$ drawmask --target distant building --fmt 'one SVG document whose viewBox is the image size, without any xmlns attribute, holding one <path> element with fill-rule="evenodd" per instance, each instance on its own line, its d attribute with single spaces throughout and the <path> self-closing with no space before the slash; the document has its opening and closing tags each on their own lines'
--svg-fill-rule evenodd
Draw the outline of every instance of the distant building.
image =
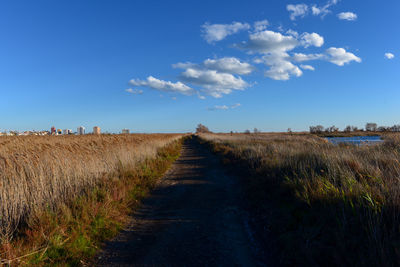
<svg viewBox="0 0 400 267">
<path fill-rule="evenodd" d="M 129 129 L 123 129 L 122 132 L 122 134 L 129 134 L 130 133 Z"/>
<path fill-rule="evenodd" d="M 77 128 L 77 134 L 80 135 L 84 135 L 85 133 L 85 127 L 81 126 Z"/>
<path fill-rule="evenodd" d="M 93 128 L 93 134 L 100 134 L 101 132 L 100 127 L 96 126 L 94 127 Z"/>
<path fill-rule="evenodd" d="M 51 134 L 56 134 L 56 130 L 55 126 L 52 126 L 51 129 Z"/>
<path fill-rule="evenodd" d="M 63 135 L 68 135 L 73 133 L 71 129 L 64 129 L 63 131 Z"/>
</svg>

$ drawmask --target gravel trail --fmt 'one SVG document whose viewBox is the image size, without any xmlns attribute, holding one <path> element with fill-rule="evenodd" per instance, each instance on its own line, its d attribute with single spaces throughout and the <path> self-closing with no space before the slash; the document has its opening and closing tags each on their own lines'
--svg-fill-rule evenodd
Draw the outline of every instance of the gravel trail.
<svg viewBox="0 0 400 267">
<path fill-rule="evenodd" d="M 113 240 L 107 243 L 104 249 L 98 256 L 96 266 L 263 266 L 254 255 L 257 250 L 253 235 L 248 225 L 247 219 L 248 215 L 242 207 L 240 188 L 235 179 L 227 176 L 217 157 L 199 144 L 195 137 L 186 141 L 183 147 L 181 156 L 161 180 L 157 187 L 132 216 L 130 224 Z"/>
</svg>

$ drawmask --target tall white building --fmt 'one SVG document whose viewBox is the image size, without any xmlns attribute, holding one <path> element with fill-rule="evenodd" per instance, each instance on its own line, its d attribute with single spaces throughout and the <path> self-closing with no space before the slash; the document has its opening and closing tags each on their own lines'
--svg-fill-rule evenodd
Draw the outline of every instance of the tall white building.
<svg viewBox="0 0 400 267">
<path fill-rule="evenodd" d="M 98 134 L 98 136 L 101 132 L 101 131 L 100 127 L 96 126 L 94 127 L 93 128 L 93 134 Z"/>
<path fill-rule="evenodd" d="M 78 135 L 84 135 L 85 133 L 85 127 L 81 126 L 77 128 L 77 131 Z"/>
</svg>

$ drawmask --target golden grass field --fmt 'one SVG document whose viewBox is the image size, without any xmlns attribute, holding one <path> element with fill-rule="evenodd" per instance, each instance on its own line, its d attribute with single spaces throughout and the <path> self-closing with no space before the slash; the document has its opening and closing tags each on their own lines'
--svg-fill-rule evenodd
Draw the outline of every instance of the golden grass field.
<svg viewBox="0 0 400 267">
<path fill-rule="evenodd" d="M 394 134 L 384 135 L 384 144 L 367 146 L 341 145 L 333 145 L 322 138 L 306 134 L 271 134 L 201 134 L 202 138 L 209 142 L 214 151 L 220 154 L 229 166 L 239 166 L 244 183 L 247 188 L 247 195 L 263 219 L 262 223 L 275 238 L 276 242 L 275 252 L 279 259 L 279 265 L 326 266 L 341 266 L 345 265 L 366 266 L 398 266 L 400 262 L 400 135 Z"/>
<path fill-rule="evenodd" d="M 223 162 L 240 177 L 255 219 L 255 227 L 261 229 L 258 233 L 278 260 L 278 266 L 400 266 L 400 134 L 384 134 L 384 143 L 370 146 L 333 145 L 323 138 L 305 133 L 213 134 L 200 134 L 201 139 L 215 152 L 221 155 Z M 179 155 L 183 134 L 134 134 L 126 135 L 42 136 L 0 137 L 0 264 L 45 266 L 64 265 L 88 265 L 104 240 L 116 234 L 126 222 L 129 214 Z"/>
<path fill-rule="evenodd" d="M 110 179 L 115 179 L 125 170 L 134 170 L 139 164 L 147 159 L 155 158 L 159 149 L 181 138 L 182 134 L 132 134 L 128 135 L 96 135 L 74 136 L 33 136 L 11 137 L 0 137 L 0 230 L 1 244 L 8 244 L 19 228 L 29 226 L 44 211 L 54 211 L 62 205 L 67 205 L 72 200 L 91 191 L 96 186 Z"/>
</svg>

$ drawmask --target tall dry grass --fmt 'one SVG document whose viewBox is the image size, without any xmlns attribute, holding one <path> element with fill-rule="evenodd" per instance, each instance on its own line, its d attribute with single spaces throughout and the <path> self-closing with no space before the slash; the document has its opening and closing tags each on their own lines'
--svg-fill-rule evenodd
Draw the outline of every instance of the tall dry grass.
<svg viewBox="0 0 400 267">
<path fill-rule="evenodd" d="M 346 265 L 367 266 L 395 266 L 400 264 L 400 135 L 386 135 L 384 144 L 368 146 L 333 145 L 321 138 L 310 135 L 268 134 L 252 135 L 218 135 L 208 134 L 201 137 L 210 141 L 215 151 L 222 153 L 227 161 L 245 170 L 244 178 L 249 197 L 262 214 L 271 214 L 270 218 L 266 218 L 264 223 L 268 224 L 268 229 L 276 235 L 280 264 L 284 265 L 341 266 Z"/>
<path fill-rule="evenodd" d="M 55 210 L 59 205 L 64 204 L 94 187 L 105 179 L 111 179 L 120 168 L 132 169 L 145 159 L 155 157 L 158 149 L 181 137 L 181 134 L 135 134 L 133 135 L 101 135 L 71 136 L 42 136 L 0 137 L 0 230 L 2 241 L 9 241 L 12 237 L 15 229 L 27 223 L 44 210 Z"/>
</svg>

